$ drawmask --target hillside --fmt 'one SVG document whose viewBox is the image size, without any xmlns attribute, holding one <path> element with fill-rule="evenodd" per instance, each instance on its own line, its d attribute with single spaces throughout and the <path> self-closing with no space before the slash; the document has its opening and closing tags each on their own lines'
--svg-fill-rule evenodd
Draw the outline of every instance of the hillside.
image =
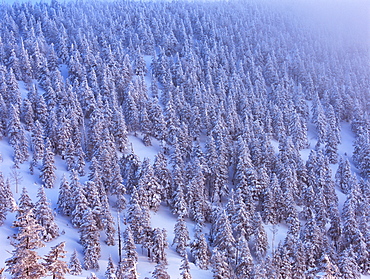
<svg viewBox="0 0 370 279">
<path fill-rule="evenodd" d="M 332 7 L 329 0 L 323 10 L 309 2 L 248 1 L 184 2 L 95 1 L 59 2 L 53 0 L 49 3 L 0 3 L 0 252 L 0 270 L 4 267 L 3 278 L 151 278 L 156 279 L 177 278 L 254 278 L 367 278 L 370 271 L 370 118 L 370 53 L 364 25 L 369 4 L 358 0 L 347 10 L 345 5 Z"/>
</svg>

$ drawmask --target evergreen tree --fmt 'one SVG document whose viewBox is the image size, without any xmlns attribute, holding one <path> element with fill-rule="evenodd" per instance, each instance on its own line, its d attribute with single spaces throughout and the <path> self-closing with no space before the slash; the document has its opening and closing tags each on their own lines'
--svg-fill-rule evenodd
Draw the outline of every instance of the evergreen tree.
<svg viewBox="0 0 370 279">
<path fill-rule="evenodd" d="M 172 179 L 174 188 L 172 202 L 172 209 L 173 213 L 184 216 L 188 216 L 188 206 L 184 195 L 185 195 L 184 191 L 185 189 L 183 173 L 183 168 L 182 168 L 177 164 L 176 164 L 173 169 L 173 175 Z"/>
<path fill-rule="evenodd" d="M 267 272 L 266 268 L 267 269 L 264 262 L 261 262 L 256 264 L 253 270 L 252 277 L 250 278 L 257 279 L 262 279 L 267 277 L 268 270 Z"/>
<path fill-rule="evenodd" d="M 213 276 L 214 279 L 231 279 L 232 277 L 226 254 L 222 252 L 221 252 L 216 248 L 214 248 L 212 256 L 211 261 Z"/>
<path fill-rule="evenodd" d="M 126 181 L 126 185 L 127 191 L 130 195 L 133 191 L 134 187 L 136 187 L 140 176 L 140 167 L 141 163 L 137 155 L 133 153 L 131 153 L 127 155 L 123 155 L 120 161 L 121 172 L 122 176 Z"/>
<path fill-rule="evenodd" d="M 112 125 L 113 129 L 112 134 L 114 136 L 117 147 L 120 152 L 124 152 L 127 148 L 128 143 L 127 134 L 127 129 L 125 121 L 121 111 L 119 109 L 115 109 L 113 113 L 112 120 Z"/>
<path fill-rule="evenodd" d="M 215 222 L 213 230 L 213 246 L 217 248 L 220 252 L 224 252 L 229 262 L 236 260 L 235 259 L 235 240 L 233 236 L 230 222 L 226 214 L 225 210 L 220 210 L 219 214 Z"/>
<path fill-rule="evenodd" d="M 38 120 L 44 126 L 47 121 L 48 115 L 48 111 L 47 106 L 44 99 L 43 95 L 40 95 L 37 100 L 35 113 L 37 121 Z"/>
<path fill-rule="evenodd" d="M 0 93 L 0 131 L 0 139 L 2 139 L 5 135 L 6 137 L 6 131 L 7 125 L 6 121 L 7 117 L 7 113 L 8 109 L 3 97 Z M 0 81 L 0 91 L 1 93 L 2 88 L 1 83 Z M 1 67 L 0 69 L 0 74 L 1 72 Z M 1 75 L 0 77 L 1 79 Z"/>
<path fill-rule="evenodd" d="M 64 174 L 61 180 L 60 186 L 59 189 L 58 202 L 57 200 L 58 207 L 58 211 L 63 214 L 67 216 L 71 215 L 74 208 L 73 209 L 72 196 L 72 191 L 69 183 L 65 175 L 66 174 Z"/>
<path fill-rule="evenodd" d="M 350 165 L 348 159 L 349 158 L 340 158 L 339 165 L 337 171 L 335 175 L 335 179 L 336 185 L 343 193 L 348 194 L 350 190 L 350 181 L 352 177 L 352 174 L 350 169 Z"/>
<path fill-rule="evenodd" d="M 168 248 L 168 243 L 166 239 L 167 235 L 165 229 L 156 228 L 154 229 L 153 230 L 152 239 L 153 245 L 151 249 L 151 260 L 154 262 L 167 264 L 167 261 L 165 249 Z"/>
<path fill-rule="evenodd" d="M 313 215 L 312 211 L 309 211 L 309 217 L 302 231 L 301 232 L 301 236 L 306 256 L 306 264 L 309 269 L 315 267 L 315 261 L 322 256 L 321 251 L 323 243 L 322 244 L 323 239 L 321 230 L 318 226 L 316 220 Z"/>
<path fill-rule="evenodd" d="M 5 184 L 3 178 L 2 173 L 0 173 L 0 226 L 3 225 L 6 218 L 7 212 L 8 211 L 7 204 L 7 197 L 5 196 L 4 187 Z"/>
<path fill-rule="evenodd" d="M 131 196 L 127 211 L 127 221 L 130 225 L 130 227 L 133 233 L 135 244 L 142 244 L 143 240 L 144 232 L 150 230 L 150 219 L 148 210 L 147 205 L 139 205 L 137 190 Z"/>
<path fill-rule="evenodd" d="M 340 275 L 339 269 L 336 265 L 332 263 L 328 255 L 324 255 L 322 259 L 320 259 L 320 260 L 324 274 L 323 278 L 328 279 L 334 279 L 339 277 Z"/>
<path fill-rule="evenodd" d="M 155 98 L 149 103 L 148 116 L 152 124 L 152 128 L 151 135 L 157 139 L 157 140 L 161 140 L 165 139 L 166 133 L 166 123 L 164 119 L 163 112 L 161 106 L 160 106 L 157 98 Z M 156 79 L 152 80 L 152 85 L 156 84 Z"/>
<path fill-rule="evenodd" d="M 299 239 L 295 245 L 293 259 L 294 261 L 292 269 L 292 273 L 300 278 L 306 278 L 306 274 L 305 272 L 307 268 L 306 267 L 305 262 L 306 264 L 306 259 L 305 254 L 304 247 L 301 241 Z"/>
<path fill-rule="evenodd" d="M 73 194 L 72 192 L 74 199 L 70 201 L 73 202 L 73 206 L 72 217 L 71 221 L 73 225 L 74 226 L 78 228 L 80 227 L 83 222 L 83 216 L 85 211 L 88 207 L 88 206 L 84 190 L 78 180 L 77 172 L 72 172 L 71 187 L 72 190 L 73 188 Z"/>
<path fill-rule="evenodd" d="M 188 230 L 183 216 L 179 216 L 175 225 L 174 231 L 175 235 L 174 239 L 173 240 L 172 247 L 175 243 L 176 247 L 175 250 L 183 257 L 185 257 L 186 253 L 186 248 L 189 244 L 190 239 Z"/>
<path fill-rule="evenodd" d="M 9 111 L 7 133 L 9 139 L 9 143 L 13 146 L 14 150 L 14 163 L 16 168 L 19 168 L 19 165 L 27 160 L 29 154 L 28 151 L 28 143 L 26 138 L 24 129 L 20 122 L 20 117 L 19 106 L 12 104 L 10 105 Z"/>
<path fill-rule="evenodd" d="M 36 249 L 45 246 L 41 239 L 41 235 L 45 229 L 37 223 L 33 213 L 33 208 L 28 208 L 18 212 L 17 220 L 13 222 L 14 227 L 18 228 L 18 232 L 11 241 L 11 243 L 15 248 L 12 254 L 12 257 L 6 260 L 7 271 L 12 275 L 12 278 L 23 278 L 27 279 L 44 277 L 46 274 L 46 269 L 39 261 L 42 257 L 38 255 Z"/>
<path fill-rule="evenodd" d="M 274 225 L 276 225 L 281 217 L 278 215 L 280 215 L 279 204 L 279 198 L 281 195 L 281 191 L 280 184 L 277 177 L 275 173 L 274 172 L 271 176 L 269 186 L 265 191 L 264 196 L 264 202 L 262 205 L 262 210 L 261 214 L 263 219 L 265 223 L 270 223 Z"/>
<path fill-rule="evenodd" d="M 205 234 L 196 234 L 195 238 L 191 244 L 191 253 L 194 259 L 195 263 L 200 269 L 204 269 L 204 270 L 208 269 L 208 268 L 210 261 L 210 252 L 209 250 L 207 241 L 204 235 Z"/>
<path fill-rule="evenodd" d="M 35 205 L 35 217 L 41 226 L 43 226 L 45 230 L 44 229 L 43 236 L 43 240 L 47 242 L 52 240 L 59 236 L 59 229 L 56 223 L 55 222 L 53 213 L 50 204 L 47 200 L 47 198 L 43 186 L 40 186 L 37 195 L 39 199 Z"/>
<path fill-rule="evenodd" d="M 164 263 L 160 262 L 161 263 L 157 263 L 157 266 L 156 264 L 155 269 L 152 274 L 152 279 L 169 279 L 170 277 L 166 270 L 166 267 Z"/>
<path fill-rule="evenodd" d="M 140 178 L 138 182 L 138 190 L 141 189 L 145 192 L 144 196 L 145 194 L 150 209 L 157 211 L 159 208 L 161 201 L 161 189 L 157 179 L 154 175 L 153 167 L 152 166 L 148 158 L 146 158 L 146 160 L 145 158 L 141 167 L 141 171 Z"/>
<path fill-rule="evenodd" d="M 236 258 L 235 271 L 237 275 L 238 276 L 242 278 L 249 278 L 251 277 L 254 265 L 253 264 L 253 259 L 251 254 L 250 251 L 247 240 L 245 238 L 245 233 L 241 233 L 236 245 L 237 249 Z"/>
<path fill-rule="evenodd" d="M 116 273 L 117 279 L 138 279 L 139 277 L 136 268 L 136 262 L 129 258 L 124 258 L 118 265 L 118 267 Z"/>
<path fill-rule="evenodd" d="M 359 224 L 357 216 L 357 207 L 360 203 L 359 198 L 356 193 L 355 189 L 352 189 L 346 200 L 343 205 L 342 216 L 342 223 L 343 221 L 342 228 L 343 228 L 342 235 L 342 240 L 345 247 L 349 247 L 351 245 L 356 252 L 358 259 L 363 258 L 365 252 L 364 247 L 366 245 L 364 241 L 363 235 L 359 228 Z"/>
<path fill-rule="evenodd" d="M 8 179 L 5 183 L 3 175 L 0 171 L 0 226 L 3 225 L 6 218 L 7 212 L 12 212 L 16 209 L 16 204 L 14 198 L 13 199 L 13 194 L 10 189 L 10 185 Z"/>
<path fill-rule="evenodd" d="M 90 269 L 94 269 L 98 270 L 99 266 L 98 261 L 101 255 L 100 238 L 100 234 L 93 216 L 91 209 L 87 207 L 83 214 L 83 222 L 80 226 L 80 241 L 84 249 L 84 267 L 86 270 Z"/>
<path fill-rule="evenodd" d="M 342 278 L 357 279 L 361 278 L 361 275 L 359 271 L 359 268 L 355 260 L 353 255 L 353 251 L 351 247 L 346 249 L 341 253 L 338 266 L 339 266 Z"/>
<path fill-rule="evenodd" d="M 8 115 L 7 134 L 9 138 L 9 142 L 13 147 L 19 139 L 19 134 L 21 129 L 22 129 L 20 121 L 20 115 L 19 117 L 20 112 L 18 107 L 14 105 L 11 105 L 9 109 Z"/>
<path fill-rule="evenodd" d="M 319 146 L 324 143 L 325 143 L 326 133 L 326 125 L 327 121 L 321 101 L 320 101 L 318 96 L 316 95 L 314 99 L 313 106 L 313 113 L 312 120 L 313 122 L 316 126 L 318 140 L 317 142 L 317 146 Z"/>
<path fill-rule="evenodd" d="M 31 209 L 35 208 L 34 207 L 34 205 L 28 193 L 27 188 L 23 187 L 22 190 L 22 192 L 19 198 L 18 203 L 18 207 L 16 211 L 17 211 L 16 218 L 20 217 Z"/>
<path fill-rule="evenodd" d="M 71 257 L 68 266 L 70 275 L 80 275 L 82 272 L 82 267 L 79 259 L 77 255 L 77 251 L 75 249 Z"/>
<path fill-rule="evenodd" d="M 101 209 L 102 217 L 102 223 L 104 231 L 106 236 L 106 240 L 105 241 L 108 246 L 114 246 L 115 244 L 116 231 L 115 224 L 113 217 L 110 210 L 107 196 L 103 196 L 102 198 L 101 196 L 102 202 L 102 211 Z"/>
<path fill-rule="evenodd" d="M 290 259 L 289 251 L 288 250 L 287 245 L 283 244 L 285 245 L 279 245 L 279 246 L 276 252 L 277 253 L 279 254 L 278 267 L 277 265 L 278 272 L 278 276 L 282 278 L 291 278 L 292 276 L 292 265 Z"/>
<path fill-rule="evenodd" d="M 242 190 L 238 188 L 234 197 L 235 201 L 235 212 L 232 214 L 231 218 L 231 222 L 234 231 L 237 236 L 240 236 L 242 232 L 246 232 L 246 238 L 249 239 L 253 232 L 252 229 L 252 221 L 250 216 L 253 214 L 254 208 L 250 202 L 248 207 L 244 201 L 243 202 Z"/>
<path fill-rule="evenodd" d="M 117 276 L 115 274 L 115 269 L 112 258 L 110 255 L 108 259 L 107 269 L 105 273 L 105 278 L 108 279 L 117 279 Z"/>
<path fill-rule="evenodd" d="M 65 242 L 61 242 L 61 243 L 51 248 L 51 251 L 44 258 L 45 262 L 44 265 L 49 274 L 52 275 L 52 279 L 63 279 L 65 278 L 65 274 L 69 272 L 69 270 L 66 262 L 62 260 L 59 259 L 62 258 L 62 259 L 66 257 L 65 255 L 66 251 L 64 250 L 65 246 Z"/>
<path fill-rule="evenodd" d="M 103 229 L 102 216 L 102 205 L 101 201 L 102 197 L 99 197 L 99 192 L 94 182 L 90 181 L 86 181 L 84 185 L 83 185 L 85 197 L 86 197 L 86 201 L 93 214 L 93 217 L 99 230 Z"/>
<path fill-rule="evenodd" d="M 359 169 L 361 173 L 364 177 L 369 178 L 370 176 L 370 169 L 369 165 L 370 161 L 370 148 L 369 133 L 369 129 L 363 128 L 362 129 L 358 129 L 360 130 L 354 143 L 354 147 L 353 158 L 355 164 Z"/>
<path fill-rule="evenodd" d="M 45 147 L 44 143 L 43 132 L 42 126 L 38 120 L 36 120 L 34 125 L 33 128 L 31 137 L 33 153 L 30 169 L 31 169 L 31 175 L 33 172 L 33 168 L 37 166 L 38 160 L 39 160 L 43 159 Z"/>
<path fill-rule="evenodd" d="M 135 262 L 139 261 L 138 260 L 138 254 L 136 250 L 136 246 L 134 242 L 134 240 L 131 229 L 131 226 L 128 226 L 124 232 L 124 235 L 123 233 L 124 240 L 123 249 L 126 256 L 126 258 L 128 258 Z"/>
<path fill-rule="evenodd" d="M 180 274 L 182 277 L 182 279 L 192 279 L 192 277 L 190 273 L 190 267 L 187 254 L 184 254 L 183 258 L 182 259 L 182 263 L 180 267 L 181 272 Z"/>
<path fill-rule="evenodd" d="M 20 95 L 19 85 L 14 74 L 14 73 L 13 69 L 10 69 L 7 74 L 6 79 L 8 93 L 7 97 L 9 101 L 9 103 L 16 107 L 19 110 L 21 103 L 21 93 Z"/>
<path fill-rule="evenodd" d="M 51 143 L 49 139 L 47 139 L 45 147 L 45 151 L 43 159 L 43 165 L 41 171 L 40 177 L 44 183 L 44 187 L 49 188 L 53 188 L 56 177 L 55 172 L 56 166 L 55 168 L 54 154 L 52 150 Z"/>
<path fill-rule="evenodd" d="M 22 117 L 23 121 L 25 124 L 25 128 L 27 131 L 31 131 L 33 127 L 34 123 L 34 114 L 31 102 L 27 99 L 25 99 L 23 103 L 22 112 Z"/>
<path fill-rule="evenodd" d="M 125 118 L 128 132 L 135 132 L 139 130 L 139 114 L 137 105 L 133 96 L 136 94 L 134 87 L 134 86 L 130 81 L 130 83 L 126 98 L 124 100 L 125 114 Z"/>
<path fill-rule="evenodd" d="M 162 150 L 156 155 L 153 167 L 154 175 L 156 177 L 159 184 L 160 189 L 162 189 L 161 194 L 161 199 L 165 201 L 169 204 L 171 196 L 172 196 L 172 177 L 167 165 L 167 159 L 165 156 L 163 151 Z"/>
<path fill-rule="evenodd" d="M 205 185 L 206 181 L 204 173 L 205 166 L 202 166 L 197 154 L 196 157 L 189 161 L 190 168 L 189 175 L 189 181 L 187 187 L 189 210 L 190 217 L 199 224 L 201 225 L 205 223 L 207 216 L 209 216 L 210 205 L 206 195 L 207 190 Z"/>
<path fill-rule="evenodd" d="M 338 161 L 338 156 L 337 152 L 338 148 L 338 144 L 340 143 L 340 133 L 338 124 L 333 107 L 330 104 L 327 110 L 327 118 L 328 122 L 327 127 L 327 136 L 325 144 L 325 153 L 329 158 L 329 162 L 335 165 Z"/>
<path fill-rule="evenodd" d="M 151 146 L 152 144 L 150 138 L 151 133 L 152 129 L 152 124 L 149 118 L 147 112 L 145 104 L 140 112 L 139 118 L 140 122 L 140 129 L 144 135 L 143 140 L 144 145 L 147 146 Z"/>
<path fill-rule="evenodd" d="M 253 251 L 257 259 L 263 259 L 267 251 L 268 245 L 266 232 L 263 226 L 260 214 L 257 211 L 254 222 L 255 224 L 255 229 L 253 241 Z"/>
</svg>

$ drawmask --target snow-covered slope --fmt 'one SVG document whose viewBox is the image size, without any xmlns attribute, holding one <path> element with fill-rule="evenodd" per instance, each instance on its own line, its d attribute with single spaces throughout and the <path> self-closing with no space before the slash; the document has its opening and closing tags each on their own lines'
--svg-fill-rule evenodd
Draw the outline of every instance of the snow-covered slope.
<svg viewBox="0 0 370 279">
<path fill-rule="evenodd" d="M 93 271 L 98 278 L 104 278 L 110 256 L 115 267 L 121 262 L 121 278 L 131 278 L 126 273 L 136 269 L 139 278 L 166 279 L 155 272 L 162 262 L 171 278 L 312 278 L 331 276 L 335 278 L 365 278 L 370 271 L 370 188 L 368 178 L 370 174 L 369 53 L 366 43 L 349 43 L 344 33 L 331 27 L 316 29 L 317 23 L 307 19 L 300 3 L 280 5 L 266 1 L 208 2 L 53 2 L 49 3 L 0 5 L 0 170 L 22 212 L 27 211 L 19 201 L 24 187 L 35 204 L 38 200 L 39 187 L 43 185 L 61 235 L 37 249 L 22 248 L 20 241 L 10 242 L 20 231 L 16 212 L 8 212 L 0 229 L 0 268 L 8 268 L 2 275 L 6 278 L 37 278 L 45 276 L 26 274 L 24 264 L 18 274 L 7 259 L 19 254 L 19 249 L 34 250 L 42 257 L 58 244 L 65 241 L 66 263 L 74 251 L 85 268 L 80 275 L 65 274 L 65 278 L 87 278 Z M 133 231 L 138 257 L 137 263 L 118 243 L 127 227 Z M 71 186 L 68 193 L 71 197 L 61 198 L 60 187 L 64 176 Z M 58 201 L 71 207 L 72 214 L 63 214 Z M 183 216 L 186 225 L 181 234 L 175 230 Z M 105 238 L 113 230 L 115 243 L 109 246 Z M 4 206 L 8 201 L 0 184 L 0 201 Z M 194 246 L 203 236 L 207 247 Z M 89 261 L 99 265 L 99 269 L 89 268 Z M 39 131 L 41 135 L 40 146 L 35 142 Z M 49 153 L 54 161 L 48 165 Z M 73 218 L 83 216 L 80 223 Z M 41 258 L 32 264 L 45 262 Z"/>
</svg>

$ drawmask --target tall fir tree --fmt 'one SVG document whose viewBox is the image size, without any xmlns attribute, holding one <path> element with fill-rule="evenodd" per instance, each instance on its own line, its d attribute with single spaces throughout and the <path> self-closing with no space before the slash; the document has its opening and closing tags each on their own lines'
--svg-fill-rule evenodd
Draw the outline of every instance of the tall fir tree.
<svg viewBox="0 0 370 279">
<path fill-rule="evenodd" d="M 117 279 L 117 277 L 115 273 L 116 269 L 115 267 L 111 256 L 109 256 L 108 261 L 107 268 L 105 274 L 104 274 L 106 279 Z"/>
<path fill-rule="evenodd" d="M 65 242 L 62 242 L 57 245 L 51 248 L 51 251 L 44 257 L 44 261 L 45 261 L 44 265 L 49 275 L 50 274 L 51 275 L 53 279 L 64 279 L 66 274 L 69 272 L 68 266 L 66 262 L 60 259 L 63 259 L 67 256 L 64 254 L 68 253 L 64 250 L 65 248 Z"/>
<path fill-rule="evenodd" d="M 43 160 L 43 165 L 42 167 L 40 176 L 46 188 L 53 188 L 56 177 L 55 172 L 56 168 L 55 165 L 54 152 L 53 154 L 51 143 L 49 139 L 47 139 L 46 142 L 44 155 Z"/>
<path fill-rule="evenodd" d="M 71 215 L 74 208 L 73 209 L 72 199 L 73 197 L 71 188 L 69 182 L 64 174 L 61 180 L 60 186 L 59 189 L 58 202 L 57 200 L 58 207 L 58 211 L 64 215 L 66 216 L 70 216 Z"/>
<path fill-rule="evenodd" d="M 4 224 L 5 219 L 8 212 L 12 212 L 15 210 L 16 206 L 12 191 L 11 192 L 9 180 L 5 181 L 2 172 L 0 172 L 0 226 Z"/>
<path fill-rule="evenodd" d="M 213 277 L 215 279 L 231 279 L 232 277 L 231 271 L 228 262 L 227 257 L 225 253 L 220 251 L 216 248 L 214 248 L 212 256 L 211 261 Z"/>
<path fill-rule="evenodd" d="M 189 244 L 190 239 L 189 234 L 184 217 L 183 216 L 179 216 L 175 225 L 174 231 L 175 235 L 175 236 L 173 240 L 172 246 L 175 245 L 175 250 L 183 257 L 185 256 L 186 252 L 186 247 L 190 245 Z"/>
<path fill-rule="evenodd" d="M 12 257 L 6 260 L 7 271 L 11 274 L 12 278 L 22 278 L 29 279 L 33 278 L 37 279 L 46 276 L 46 269 L 39 261 L 42 257 L 38 255 L 36 250 L 44 246 L 41 236 L 44 230 L 44 228 L 40 225 L 38 223 L 34 216 L 33 208 L 28 208 L 18 212 L 17 220 L 13 222 L 14 227 L 18 228 L 18 232 L 11 241 L 11 243 L 15 248 L 12 253 Z"/>
<path fill-rule="evenodd" d="M 46 193 L 45 195 L 44 187 L 41 185 L 39 188 L 37 196 L 39 198 L 35 205 L 35 217 L 41 226 L 43 226 L 45 230 L 44 230 L 43 235 L 43 239 L 46 243 L 54 239 L 59 236 L 59 229 L 54 219 L 54 215 L 51 208 L 50 204 L 47 200 Z"/>
<path fill-rule="evenodd" d="M 86 270 L 90 269 L 94 269 L 99 270 L 99 265 L 98 261 L 101 255 L 100 234 L 92 213 L 92 211 L 90 208 L 86 208 L 83 214 L 83 221 L 80 226 L 80 241 L 84 249 L 84 267 Z"/>
<path fill-rule="evenodd" d="M 195 263 L 199 268 L 204 270 L 208 269 L 210 262 L 211 253 L 210 253 L 207 241 L 203 233 L 198 233 L 200 234 L 196 234 L 195 238 L 191 243 L 191 253 L 194 259 Z"/>
<path fill-rule="evenodd" d="M 70 258 L 70 260 L 68 264 L 69 272 L 72 275 L 81 275 L 82 271 L 82 267 L 80 261 L 78 257 L 77 252 L 75 249 Z"/>
</svg>

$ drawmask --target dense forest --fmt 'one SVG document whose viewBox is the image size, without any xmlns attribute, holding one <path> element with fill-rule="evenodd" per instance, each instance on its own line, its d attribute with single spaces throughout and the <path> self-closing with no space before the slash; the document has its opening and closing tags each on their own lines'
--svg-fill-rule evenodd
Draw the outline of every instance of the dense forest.
<svg viewBox="0 0 370 279">
<path fill-rule="evenodd" d="M 54 0 L 50 3 L 0 4 L 0 141 L 11 147 L 12 170 L 0 166 L 0 225 L 4 226 L 9 218 L 13 227 L 6 230 L 13 249 L 1 265 L 4 278 L 73 278 L 88 269 L 91 278 L 97 278 L 100 260 L 109 261 L 102 278 L 139 279 L 136 266 L 143 255 L 153 266 L 151 279 L 170 279 L 167 251 L 174 249 L 182 259 L 176 278 L 199 278 L 196 270 L 209 270 L 214 279 L 249 278 L 257 279 L 272 278 L 357 278 L 370 273 L 370 89 L 369 48 L 364 44 L 350 44 L 340 34 L 301 20 L 295 12 L 264 1 L 199 2 L 83 1 L 61 3 Z M 67 220 L 79 236 L 74 253 L 67 253 L 64 242 L 57 241 L 61 234 L 56 217 Z M 162 225 L 151 221 L 151 215 L 163 209 L 168 209 L 176 220 L 171 241 Z M 155 160 L 138 156 L 132 142 L 134 138 L 140 140 L 147 150 L 156 151 Z M 116 247 L 117 254 L 103 260 L 102 250 L 109 246 Z M 352 146 L 343 145 L 341 141 L 352 134 Z M 5 151 L 0 149 L 0 162 L 7 161 Z M 56 204 L 51 204 L 48 195 L 58 195 Z M 21 181 L 26 172 L 34 181 Z M 46 245 L 50 251 L 44 255 L 39 250 Z M 37 200 L 30 198 L 29 191 L 37 192 Z M 62 168 L 56 168 L 56 161 L 62 162 Z M 274 241 L 282 234 L 282 241 Z"/>
</svg>

